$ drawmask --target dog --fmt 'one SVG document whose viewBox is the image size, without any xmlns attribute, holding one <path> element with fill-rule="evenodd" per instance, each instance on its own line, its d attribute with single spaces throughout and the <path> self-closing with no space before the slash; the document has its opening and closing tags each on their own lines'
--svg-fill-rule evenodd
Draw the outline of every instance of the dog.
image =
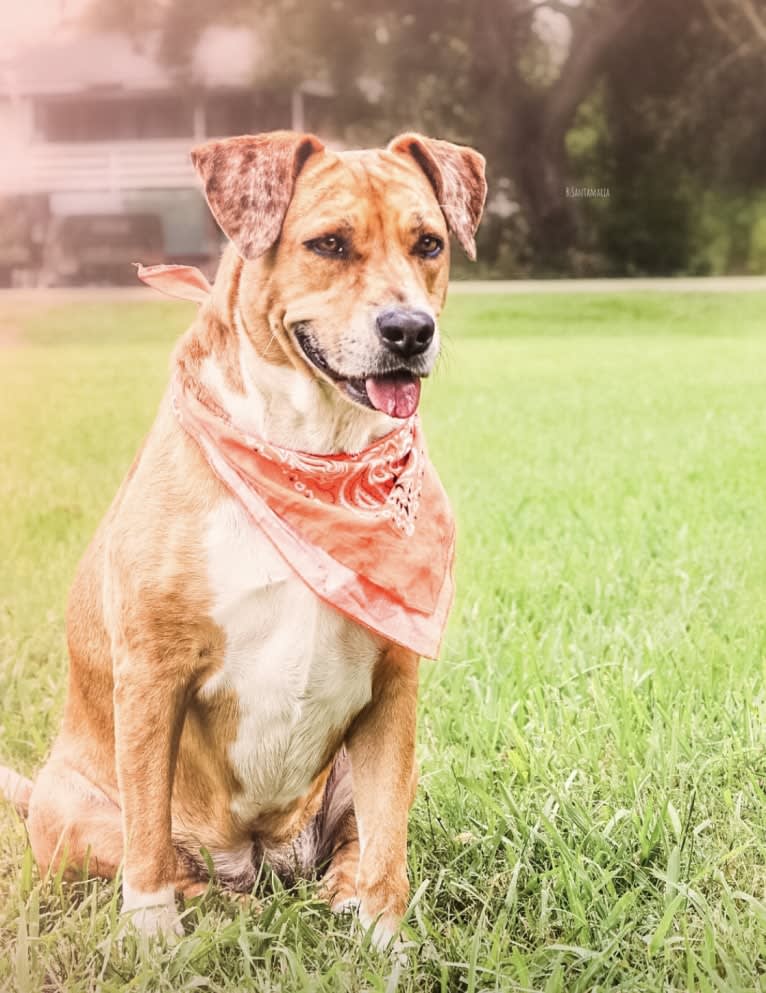
<svg viewBox="0 0 766 993">
<path fill-rule="evenodd" d="M 441 347 L 437 320 L 447 293 L 450 234 L 472 258 L 486 195 L 485 159 L 473 149 L 413 134 L 399 135 L 385 150 L 331 151 L 311 134 L 277 132 L 208 142 L 191 153 L 214 218 L 228 240 L 212 289 L 187 271 L 163 270 L 191 287 L 201 308 L 173 354 L 173 379 L 145 441 L 79 566 L 67 606 L 69 683 L 62 729 L 35 784 L 4 769 L 0 782 L 24 814 L 39 870 L 113 878 L 122 866 L 123 911 L 142 933 L 183 933 L 175 897 L 197 895 L 209 885 L 210 865 L 222 887 L 250 893 L 264 861 L 283 879 L 314 874 L 334 910 L 354 907 L 381 947 L 396 935 L 408 903 L 407 822 L 416 787 L 415 737 L 419 655 L 436 655 L 451 599 L 451 517 L 420 438 L 417 412 L 421 379 L 432 373 Z"/>
</svg>

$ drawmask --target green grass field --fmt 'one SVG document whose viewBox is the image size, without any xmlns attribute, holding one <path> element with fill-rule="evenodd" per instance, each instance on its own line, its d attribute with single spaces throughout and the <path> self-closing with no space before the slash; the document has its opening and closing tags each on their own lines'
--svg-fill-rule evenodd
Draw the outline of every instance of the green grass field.
<svg viewBox="0 0 766 993">
<path fill-rule="evenodd" d="M 239 906 L 212 889 L 188 912 L 189 934 L 176 948 L 144 950 L 115 940 L 119 901 L 113 884 L 39 880 L 16 816 L 0 810 L 0 990 L 41 991 L 443 991 L 766 991 L 766 570 L 766 296 L 656 294 L 616 296 L 456 296 L 445 314 L 446 352 L 437 377 L 423 392 L 429 447 L 459 515 L 459 593 L 443 660 L 423 665 L 419 741 L 421 786 L 411 819 L 409 868 L 414 891 L 402 961 L 375 953 L 350 919 L 334 918 L 305 886 L 294 893 L 264 888 L 257 905 Z M 10 346 L 0 350 L 0 759 L 30 774 L 42 760 L 57 728 L 65 685 L 64 602 L 73 569 L 153 417 L 165 381 L 171 344 L 190 318 L 187 304 L 139 303 L 0 306 L 0 328 Z"/>
</svg>

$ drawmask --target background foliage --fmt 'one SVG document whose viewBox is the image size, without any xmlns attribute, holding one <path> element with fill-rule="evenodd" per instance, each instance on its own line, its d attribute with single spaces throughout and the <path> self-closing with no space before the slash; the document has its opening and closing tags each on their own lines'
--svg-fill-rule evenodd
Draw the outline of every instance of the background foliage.
<svg viewBox="0 0 766 993">
<path fill-rule="evenodd" d="M 198 0 L 95 0 L 88 17 L 92 26 L 127 32 L 137 40 L 159 30 L 165 59 L 183 75 L 196 36 L 210 23 L 236 23 L 256 33 L 262 44 L 254 76 L 288 84 L 311 78 L 333 83 L 331 128 L 349 143 L 384 142 L 398 131 L 411 128 L 477 145 L 488 157 L 493 206 L 481 235 L 479 275 L 558 274 L 589 275 L 756 273 L 766 265 L 766 117 L 761 96 L 766 57 L 766 12 L 752 0 L 357 0 L 222 0 L 214 5 Z M 598 189 L 603 196 L 571 196 L 573 188 Z"/>
</svg>

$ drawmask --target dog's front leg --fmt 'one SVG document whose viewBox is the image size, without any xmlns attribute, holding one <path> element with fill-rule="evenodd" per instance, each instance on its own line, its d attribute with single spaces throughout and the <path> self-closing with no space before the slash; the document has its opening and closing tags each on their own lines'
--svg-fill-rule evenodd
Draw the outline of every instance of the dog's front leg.
<svg viewBox="0 0 766 993">
<path fill-rule="evenodd" d="M 114 698 L 116 759 L 123 823 L 124 852 L 123 873 L 123 912 L 130 913 L 134 926 L 143 933 L 182 934 L 182 929 L 175 903 L 176 860 L 172 840 L 171 803 L 174 771 L 186 700 L 184 688 L 172 666 L 151 664 L 150 659 L 124 654 L 116 668 Z"/>
<path fill-rule="evenodd" d="M 414 797 L 416 774 L 415 758 L 416 710 L 419 658 L 403 648 L 393 647 L 386 652 L 376 668 L 371 702 L 354 722 L 348 736 L 347 747 L 351 763 L 353 794 L 359 837 L 360 856 L 356 888 L 361 922 L 366 928 L 375 922 L 373 939 L 378 946 L 386 946 L 396 934 L 407 904 L 409 889 L 406 866 L 407 826 L 409 809 Z"/>
</svg>

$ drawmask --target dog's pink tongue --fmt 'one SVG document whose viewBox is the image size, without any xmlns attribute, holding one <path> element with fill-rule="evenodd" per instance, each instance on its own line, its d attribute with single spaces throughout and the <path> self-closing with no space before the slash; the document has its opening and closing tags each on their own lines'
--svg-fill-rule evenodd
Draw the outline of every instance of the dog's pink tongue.
<svg viewBox="0 0 766 993">
<path fill-rule="evenodd" d="M 393 417 L 402 418 L 408 418 L 414 414 L 418 407 L 421 386 L 420 379 L 408 373 L 399 373 L 386 376 L 370 377 L 366 380 L 366 388 L 369 399 L 375 408 Z"/>
</svg>

